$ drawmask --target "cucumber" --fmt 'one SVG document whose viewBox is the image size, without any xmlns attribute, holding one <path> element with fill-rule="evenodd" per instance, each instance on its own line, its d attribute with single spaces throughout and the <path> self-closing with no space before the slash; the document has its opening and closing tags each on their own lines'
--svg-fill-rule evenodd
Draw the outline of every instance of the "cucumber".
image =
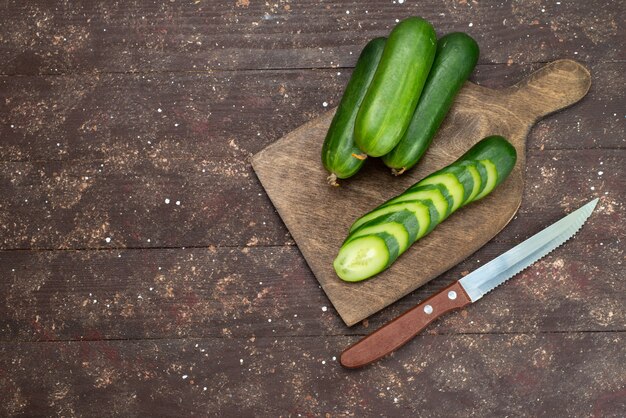
<svg viewBox="0 0 626 418">
<path fill-rule="evenodd" d="M 465 203 L 468 203 L 474 200 L 477 195 L 483 190 L 486 183 L 487 178 L 483 179 L 480 172 L 478 171 L 477 164 L 480 162 L 468 161 L 463 161 L 459 166 L 466 170 L 468 174 L 472 177 L 473 188 L 470 194 L 467 198 Z M 485 172 L 486 175 L 486 169 Z"/>
<path fill-rule="evenodd" d="M 482 198 L 492 191 L 496 186 L 498 184 L 497 180 L 499 176 L 497 169 L 495 164 L 488 160 L 479 161 L 485 168 L 488 174 L 488 180 L 485 184 L 485 188 L 473 200 L 478 200 Z"/>
<path fill-rule="evenodd" d="M 392 236 L 398 243 L 398 251 L 404 252 L 412 244 L 409 240 L 409 233 L 405 227 L 401 222 L 389 222 L 379 223 L 372 221 L 373 225 L 364 225 L 357 231 L 353 234 L 352 233 L 347 241 L 352 241 L 352 240 L 362 236 L 376 234 L 380 232 L 385 232 Z"/>
<path fill-rule="evenodd" d="M 387 154 L 382 158 L 384 163 L 391 168 L 393 173 L 398 175 L 411 168 L 419 161 L 427 149 L 449 110 L 457 94 L 473 70 L 477 62 L 479 54 L 479 47 L 475 40 L 465 33 L 458 32 L 447 34 L 438 41 L 436 54 L 432 67 L 415 111 L 406 131 L 397 145 Z"/>
<path fill-rule="evenodd" d="M 497 174 L 497 178 L 493 187 L 497 186 L 507 177 L 513 168 L 516 160 L 516 151 L 514 146 L 501 136 L 495 135 L 487 137 L 476 143 L 473 147 L 459 158 L 463 161 L 487 161 L 493 163 L 493 168 Z M 488 193 L 490 192 L 493 188 Z"/>
<path fill-rule="evenodd" d="M 341 279 L 352 282 L 367 279 L 389 267 L 411 244 L 431 231 L 448 216 L 460 207 L 480 199 L 493 191 L 511 172 L 515 164 L 517 156 L 514 147 L 502 137 L 492 136 L 480 141 L 454 163 L 428 176 L 407 189 L 404 193 L 389 200 L 356 220 L 351 227 L 348 236 L 344 242 L 334 263 L 335 270 Z"/>
<path fill-rule="evenodd" d="M 414 213 L 408 210 L 400 210 L 381 215 L 358 226 L 348 237 L 345 242 L 346 242 L 354 237 L 365 235 L 367 231 L 371 229 L 373 232 L 379 225 L 394 224 L 401 224 L 405 231 L 409 245 L 416 240 L 419 232 L 419 223 Z M 395 236 L 402 248 L 402 243 L 405 232 L 399 232 L 400 236 L 395 235 L 393 230 L 388 230 L 387 232 Z"/>
<path fill-rule="evenodd" d="M 419 200 L 430 200 L 435 207 L 438 213 L 438 218 L 441 219 L 445 218 L 449 214 L 448 210 L 451 206 L 441 190 L 433 185 L 426 185 L 414 189 L 410 189 L 398 196 L 393 198 L 381 205 L 382 207 L 401 202 Z"/>
<path fill-rule="evenodd" d="M 390 33 L 377 69 L 358 112 L 355 124 L 354 135 L 357 146 L 367 155 L 378 157 L 386 154 L 394 148 L 404 133 L 411 119 L 432 64 L 436 50 L 436 34 L 431 24 L 419 17 L 410 17 L 398 23 Z"/>
<path fill-rule="evenodd" d="M 397 242 L 389 234 L 383 233 L 374 234 L 363 236 L 348 242 L 342 246 L 333 264 L 336 272 L 341 279 L 349 282 L 360 281 L 365 276 L 369 277 L 387 268 L 398 257 Z"/>
<path fill-rule="evenodd" d="M 466 189 L 459 179 L 454 173 L 440 170 L 417 183 L 417 185 L 438 185 L 446 188 L 453 201 L 453 204 L 450 212 L 456 211 L 463 203 L 465 201 Z"/>
<path fill-rule="evenodd" d="M 322 162 L 324 166 L 330 173 L 328 180 L 330 185 L 338 186 L 336 179 L 346 179 L 357 173 L 364 163 L 366 157 L 354 142 L 354 125 L 358 111 L 381 58 L 386 38 L 375 38 L 366 45 L 360 55 L 329 128 L 322 147 Z"/>
<path fill-rule="evenodd" d="M 416 236 L 416 240 L 430 231 L 431 224 L 436 224 L 438 214 L 435 208 L 430 202 L 416 201 L 410 201 L 408 202 L 402 202 L 392 205 L 379 207 L 358 219 L 350 228 L 350 233 L 355 232 L 361 225 L 385 215 L 391 214 L 395 212 L 407 210 L 412 213 L 416 220 L 419 227 Z"/>
</svg>

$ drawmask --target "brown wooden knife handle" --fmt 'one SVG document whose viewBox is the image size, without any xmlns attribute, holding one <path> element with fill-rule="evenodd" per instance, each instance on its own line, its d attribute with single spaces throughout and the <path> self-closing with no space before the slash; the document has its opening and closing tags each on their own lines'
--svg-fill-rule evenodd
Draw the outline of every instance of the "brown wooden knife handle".
<svg viewBox="0 0 626 418">
<path fill-rule="evenodd" d="M 369 364 L 392 352 L 406 343 L 418 334 L 435 319 L 450 311 L 461 308 L 472 302 L 459 282 L 456 281 L 401 315 L 346 349 L 341 355 L 340 361 L 343 366 L 349 368 L 358 368 Z"/>
</svg>

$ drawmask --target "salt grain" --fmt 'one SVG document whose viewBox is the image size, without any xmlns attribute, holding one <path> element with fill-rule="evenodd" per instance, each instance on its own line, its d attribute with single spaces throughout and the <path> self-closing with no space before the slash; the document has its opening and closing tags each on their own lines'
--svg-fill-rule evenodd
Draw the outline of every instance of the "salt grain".
<svg viewBox="0 0 626 418">
<path fill-rule="evenodd" d="M 108 244 L 109 243 L 111 242 L 111 238 L 110 237 L 106 237 L 105 240 Z"/>
<path fill-rule="evenodd" d="M 165 201 L 166 204 L 169 204 L 170 203 L 170 199 L 168 198 L 166 198 Z"/>
<path fill-rule="evenodd" d="M 183 375 L 182 378 L 183 380 L 188 378 L 188 375 Z"/>
<path fill-rule="evenodd" d="M 181 202 L 178 200 L 174 203 L 179 206 L 181 205 Z"/>
<path fill-rule="evenodd" d="M 327 311 L 327 307 L 325 306 L 324 306 L 321 308 L 323 312 L 326 312 Z"/>
<path fill-rule="evenodd" d="M 323 107 L 327 107 L 328 105 L 328 104 L 326 101 L 322 103 Z"/>
<path fill-rule="evenodd" d="M 474 24 L 470 22 L 468 25 L 470 27 L 474 26 L 472 25 Z"/>
<path fill-rule="evenodd" d="M 158 107 L 157 112 L 161 113 L 163 111 L 161 110 L 163 109 L 159 108 Z"/>
</svg>

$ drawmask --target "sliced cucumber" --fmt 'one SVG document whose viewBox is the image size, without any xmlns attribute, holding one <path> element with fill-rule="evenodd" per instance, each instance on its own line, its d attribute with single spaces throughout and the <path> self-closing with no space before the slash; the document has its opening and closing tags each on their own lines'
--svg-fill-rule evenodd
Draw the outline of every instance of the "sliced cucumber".
<svg viewBox="0 0 626 418">
<path fill-rule="evenodd" d="M 346 242 L 354 237 L 361 236 L 373 233 L 379 232 L 378 227 L 384 226 L 388 223 L 394 225 L 399 224 L 403 227 L 405 232 L 394 233 L 395 227 L 391 230 L 385 231 L 384 229 L 379 231 L 387 232 L 396 237 L 402 252 L 417 239 L 419 231 L 419 224 L 414 213 L 407 210 L 400 210 L 382 215 L 362 224 L 351 233 L 346 240 Z M 403 246 L 403 235 L 406 235 L 407 246 Z"/>
<path fill-rule="evenodd" d="M 351 234 L 347 240 L 348 241 L 367 235 L 370 235 L 384 232 L 390 234 L 397 241 L 400 253 L 404 252 L 412 242 L 409 241 L 409 233 L 402 223 L 398 222 L 385 222 L 381 223 L 376 223 L 373 225 L 364 225 L 352 234 Z M 370 221 L 375 222 L 376 220 Z"/>
<path fill-rule="evenodd" d="M 448 172 L 439 172 L 429 176 L 419 182 L 418 185 L 441 185 L 447 189 L 453 201 L 453 205 L 450 212 L 454 212 L 462 205 L 464 201 L 465 189 L 455 174 Z"/>
<path fill-rule="evenodd" d="M 341 279 L 345 281 L 352 282 L 359 281 L 371 276 L 385 269 L 395 259 L 389 249 L 389 241 L 394 239 L 384 236 L 389 234 L 379 233 L 377 234 L 364 236 L 348 242 L 342 246 L 333 264 L 336 272 Z"/>
<path fill-rule="evenodd" d="M 454 200 L 448 189 L 444 185 L 438 184 L 433 184 L 421 185 L 417 183 L 408 188 L 404 193 L 408 193 L 413 191 L 433 189 L 437 189 L 442 195 L 447 203 L 447 210 L 444 216 L 440 217 L 439 223 L 446 218 L 451 214 L 454 204 Z"/>
<path fill-rule="evenodd" d="M 462 167 L 472 176 L 473 182 L 473 188 L 465 203 L 469 203 L 478 195 L 481 190 L 482 185 L 484 184 L 481 175 L 476 166 L 476 162 L 472 161 L 465 161 L 458 165 Z"/>
<path fill-rule="evenodd" d="M 477 143 L 460 158 L 459 161 L 482 161 L 487 160 L 496 166 L 497 180 L 495 186 L 499 185 L 511 172 L 515 164 L 517 155 L 515 147 L 502 137 L 497 135 L 485 138 Z"/>
<path fill-rule="evenodd" d="M 411 212 L 415 217 L 419 226 L 416 239 L 418 239 L 428 232 L 430 228 L 433 212 L 437 214 L 436 210 L 432 204 L 425 203 L 421 201 L 412 201 L 408 202 L 401 202 L 396 204 L 378 208 L 370 212 L 357 220 L 350 229 L 350 233 L 352 233 L 358 228 L 365 223 L 384 215 L 404 210 Z"/>
<path fill-rule="evenodd" d="M 490 137 L 479 142 L 462 157 L 451 165 L 434 173 L 407 189 L 403 194 L 388 201 L 355 221 L 350 230 L 350 234 L 342 246 L 334 263 L 335 269 L 340 278 L 347 281 L 360 281 L 375 275 L 386 268 L 409 247 L 412 242 L 427 234 L 445 218 L 441 214 L 450 214 L 460 207 L 487 195 L 508 176 L 515 164 L 516 158 L 515 148 L 502 137 Z"/>
<path fill-rule="evenodd" d="M 450 205 L 439 188 L 432 185 L 428 185 L 412 190 L 408 190 L 404 193 L 388 201 L 380 206 L 388 206 L 388 205 L 406 201 L 423 200 L 430 200 L 435 207 L 438 213 L 438 219 L 441 220 L 447 216 Z"/>
<path fill-rule="evenodd" d="M 495 164 L 488 160 L 482 160 L 478 162 L 483 165 L 487 173 L 488 179 L 483 190 L 472 200 L 476 201 L 484 197 L 492 191 L 496 186 L 498 182 L 498 172 Z"/>
</svg>

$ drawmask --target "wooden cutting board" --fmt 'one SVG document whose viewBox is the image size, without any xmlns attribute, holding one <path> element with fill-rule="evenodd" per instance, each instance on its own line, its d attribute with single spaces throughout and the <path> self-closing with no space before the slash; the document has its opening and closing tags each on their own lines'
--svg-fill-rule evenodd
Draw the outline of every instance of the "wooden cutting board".
<svg viewBox="0 0 626 418">
<path fill-rule="evenodd" d="M 385 307 L 454 266 L 477 250 L 492 238 L 511 220 L 521 203 L 526 160 L 525 143 L 527 134 L 535 122 L 546 115 L 576 103 L 586 94 L 590 86 L 590 73 L 585 67 L 572 60 L 559 60 L 545 66 L 512 87 L 497 90 L 485 88 L 468 82 L 463 88 L 427 153 L 416 167 L 400 177 L 394 177 L 379 160 L 369 159 L 362 170 L 353 178 L 341 181 L 341 187 L 329 187 L 326 182 L 327 174 L 320 161 L 321 147 L 334 112 L 330 111 L 289 133 L 254 156 L 252 160 L 253 168 L 319 282 L 345 323 L 350 326 Z M 459 210 L 427 236 L 417 242 L 386 271 L 371 279 L 357 283 L 345 283 L 336 276 L 332 263 L 349 227 L 355 219 L 397 194 L 428 174 L 451 163 L 484 136 L 499 134 L 510 140 L 519 153 L 517 163 L 509 178 L 488 197 Z"/>
</svg>

